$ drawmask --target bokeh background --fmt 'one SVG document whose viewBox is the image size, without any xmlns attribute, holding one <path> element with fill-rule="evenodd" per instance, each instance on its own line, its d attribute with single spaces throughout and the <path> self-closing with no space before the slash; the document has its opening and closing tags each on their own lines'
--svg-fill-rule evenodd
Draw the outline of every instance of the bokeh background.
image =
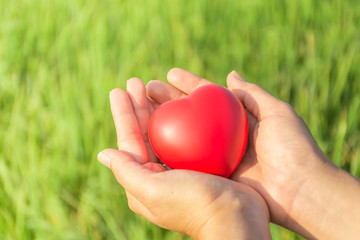
<svg viewBox="0 0 360 240">
<path fill-rule="evenodd" d="M 235 69 L 247 80 L 261 85 L 275 96 L 291 104 L 308 125 L 320 147 L 339 166 L 360 178 L 360 118 L 360 0 L 299 1 L 269 0 L 234 1 L 230 0 L 174 0 L 170 1 L 122 0 L 0 0 L 0 239 L 187 239 L 186 236 L 159 228 L 129 211 L 123 189 L 117 184 L 110 171 L 96 161 L 97 153 L 105 147 L 116 147 L 116 140 L 108 100 L 108 92 L 115 87 L 124 88 L 128 78 L 136 76 L 147 82 L 152 79 L 166 80 L 167 71 L 174 67 L 185 68 L 224 86 L 227 73 Z M 302 239 L 297 235 L 272 224 L 273 239 Z"/>
</svg>

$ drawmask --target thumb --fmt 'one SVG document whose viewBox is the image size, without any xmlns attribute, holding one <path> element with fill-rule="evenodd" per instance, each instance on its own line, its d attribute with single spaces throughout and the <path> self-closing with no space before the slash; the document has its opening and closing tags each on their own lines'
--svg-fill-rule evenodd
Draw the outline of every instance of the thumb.
<svg viewBox="0 0 360 240">
<path fill-rule="evenodd" d="M 234 93 L 240 100 L 244 105 L 247 111 L 249 111 L 253 115 L 259 120 L 263 119 L 266 115 L 270 114 L 275 105 L 280 101 L 265 90 L 261 87 L 255 84 L 244 81 L 241 77 L 236 71 L 232 71 L 227 78 L 227 84 L 228 88 L 234 92 Z"/>
<path fill-rule="evenodd" d="M 105 149 L 98 154 L 98 160 L 102 163 L 107 167 L 111 169 L 117 180 L 124 188 L 137 198 L 143 196 L 144 188 L 147 188 L 148 184 L 151 184 L 151 176 L 154 172 L 150 169 L 142 165 L 135 160 L 130 154 L 126 152 L 113 149 Z"/>
</svg>

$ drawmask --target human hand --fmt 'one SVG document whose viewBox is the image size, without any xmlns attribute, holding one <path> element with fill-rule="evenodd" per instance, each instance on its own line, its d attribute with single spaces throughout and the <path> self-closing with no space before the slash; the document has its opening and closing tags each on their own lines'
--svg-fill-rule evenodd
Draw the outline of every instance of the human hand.
<svg viewBox="0 0 360 240">
<path fill-rule="evenodd" d="M 236 181 L 245 183 L 257 190 L 265 199 L 269 207 L 272 221 L 299 233 L 308 238 L 321 237 L 327 238 L 334 237 L 339 233 L 338 228 L 332 228 L 329 232 L 328 227 L 335 225 L 334 211 L 329 212 L 324 204 L 335 191 L 334 185 L 339 186 L 334 180 L 338 176 L 345 182 L 353 182 L 340 169 L 336 168 L 328 158 L 322 153 L 305 124 L 295 112 L 290 105 L 277 99 L 257 85 L 245 82 L 237 73 L 233 72 L 228 76 L 227 82 L 228 86 L 242 101 L 248 112 L 249 122 L 249 138 L 248 149 L 241 163 L 231 178 Z M 150 82 L 147 88 L 149 97 L 161 103 L 174 98 L 184 97 L 198 87 L 210 82 L 182 69 L 172 69 L 168 75 L 168 80 L 173 86 L 158 82 Z M 336 191 L 339 198 L 332 201 L 336 205 L 343 199 L 347 199 L 345 192 Z M 317 225 L 320 220 L 322 227 Z M 328 228 L 325 232 L 323 228 Z"/>
<path fill-rule="evenodd" d="M 110 104 L 117 135 L 117 141 L 118 149 L 127 151 L 134 157 L 136 161 L 140 163 L 153 162 L 157 162 L 159 161 L 151 147 L 148 136 L 148 124 L 152 113 L 159 104 L 155 101 L 152 100 L 147 97 L 144 83 L 139 78 L 132 78 L 127 81 L 127 93 L 121 89 L 115 89 L 110 92 Z"/>
<path fill-rule="evenodd" d="M 159 226 L 188 234 L 194 238 L 205 239 L 229 238 L 258 239 L 270 238 L 269 223 L 269 213 L 265 202 L 257 192 L 244 184 L 238 183 L 216 176 L 191 171 L 177 170 L 168 171 L 159 163 L 148 144 L 147 127 L 150 115 L 157 103 L 147 98 L 145 92 L 145 87 L 140 79 L 130 79 L 128 83 L 128 93 L 118 89 L 113 90 L 110 94 L 111 107 L 117 132 L 119 151 L 108 149 L 99 154 L 99 160 L 113 171 L 120 184 L 124 186 L 128 199 L 129 207 L 134 211 L 144 216 Z"/>
<path fill-rule="evenodd" d="M 111 149 L 105 149 L 99 155 L 99 160 L 105 163 L 113 172 L 118 181 L 132 197 L 127 200 L 131 210 L 143 216 L 160 227 L 184 233 L 195 239 L 270 239 L 269 221 L 269 213 L 265 202 L 258 192 L 244 184 L 235 182 L 228 179 L 213 175 L 193 171 L 181 170 L 166 170 L 158 163 L 149 162 L 144 164 L 139 163 L 128 153 Z"/>
</svg>

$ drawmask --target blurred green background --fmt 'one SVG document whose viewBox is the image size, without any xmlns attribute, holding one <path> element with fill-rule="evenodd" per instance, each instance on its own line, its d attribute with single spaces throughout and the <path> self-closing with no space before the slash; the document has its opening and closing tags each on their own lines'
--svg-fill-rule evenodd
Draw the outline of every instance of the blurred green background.
<svg viewBox="0 0 360 240">
<path fill-rule="evenodd" d="M 105 147 L 116 147 L 116 140 L 108 100 L 108 92 L 115 87 L 124 88 L 127 79 L 136 76 L 147 82 L 152 79 L 166 80 L 167 71 L 174 67 L 185 68 L 224 86 L 227 73 L 235 69 L 247 80 L 261 85 L 277 97 L 290 103 L 309 126 L 319 145 L 336 164 L 360 178 L 360 118 L 360 4 L 359 0 L 301 1 L 269 0 L 236 1 L 230 0 L 199 1 L 182 0 L 163 1 L 95 0 L 0 0 L 0 239 L 186 239 L 183 235 L 159 228 L 129 211 L 123 190 L 116 182 L 110 171 L 97 162 L 96 154 Z M 301 237 L 272 224 L 273 239 L 299 239 Z"/>
</svg>

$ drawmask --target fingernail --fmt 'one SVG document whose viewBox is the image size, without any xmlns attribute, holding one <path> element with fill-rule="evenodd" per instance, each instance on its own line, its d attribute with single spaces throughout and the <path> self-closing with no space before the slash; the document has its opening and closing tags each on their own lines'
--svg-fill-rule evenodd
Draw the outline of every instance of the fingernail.
<svg viewBox="0 0 360 240">
<path fill-rule="evenodd" d="M 110 159 L 105 153 L 101 152 L 100 152 L 97 157 L 99 162 L 100 162 L 105 166 L 108 168 L 110 168 Z"/>
<path fill-rule="evenodd" d="M 148 86 L 152 84 L 154 81 L 155 80 L 151 80 L 146 84 L 146 88 L 148 88 Z"/>
<path fill-rule="evenodd" d="M 141 81 L 142 83 L 142 80 L 136 77 L 133 77 L 127 80 L 127 84 L 129 84 L 129 82 L 134 82 Z"/>
<path fill-rule="evenodd" d="M 234 70 L 230 73 L 235 77 L 235 78 L 239 80 L 244 81 L 240 75 Z"/>
</svg>

